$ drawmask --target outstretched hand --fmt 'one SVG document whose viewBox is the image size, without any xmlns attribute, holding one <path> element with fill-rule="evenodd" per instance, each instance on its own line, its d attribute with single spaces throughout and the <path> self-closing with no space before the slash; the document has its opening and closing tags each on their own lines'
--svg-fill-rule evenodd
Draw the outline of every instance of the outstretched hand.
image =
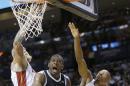
<svg viewBox="0 0 130 86">
<path fill-rule="evenodd" d="M 72 36 L 75 38 L 79 37 L 79 33 L 78 28 L 75 27 L 74 23 L 69 22 L 69 25 L 68 25 L 71 31 Z"/>
</svg>

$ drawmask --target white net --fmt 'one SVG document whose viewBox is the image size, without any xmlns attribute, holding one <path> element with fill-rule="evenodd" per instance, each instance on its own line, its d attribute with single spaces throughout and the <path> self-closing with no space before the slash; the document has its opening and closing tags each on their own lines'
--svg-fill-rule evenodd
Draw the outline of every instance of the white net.
<svg viewBox="0 0 130 86">
<path fill-rule="evenodd" d="M 26 40 L 29 38 L 33 38 L 35 35 L 36 37 L 43 31 L 42 26 L 42 22 L 43 18 L 47 5 L 46 0 L 44 3 L 38 4 L 34 2 L 35 3 L 29 3 L 23 2 L 25 3 L 15 2 L 11 2 L 11 7 L 16 18 L 18 22 L 20 29 L 21 33 L 25 33 L 25 35 L 24 35 Z"/>
</svg>

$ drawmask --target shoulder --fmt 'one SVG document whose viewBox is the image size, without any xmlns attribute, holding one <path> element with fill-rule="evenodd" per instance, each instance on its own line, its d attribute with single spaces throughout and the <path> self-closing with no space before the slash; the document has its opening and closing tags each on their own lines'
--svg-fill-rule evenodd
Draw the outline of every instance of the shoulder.
<svg viewBox="0 0 130 86">
<path fill-rule="evenodd" d="M 37 73 L 39 73 L 44 75 L 46 70 L 42 70 Z"/>
<path fill-rule="evenodd" d="M 64 78 L 70 80 L 70 79 L 67 75 L 63 74 Z"/>
<path fill-rule="evenodd" d="M 45 70 L 43 70 L 38 72 L 37 72 L 36 76 L 40 78 L 45 78 L 46 77 Z"/>
<path fill-rule="evenodd" d="M 39 80 L 43 80 L 44 76 L 44 74 L 38 72 L 37 74 L 36 72 L 35 79 Z"/>
<path fill-rule="evenodd" d="M 44 84 L 46 79 L 45 74 L 44 75 L 43 71 L 41 71 L 35 74 L 34 83 L 37 84 L 39 83 Z"/>
<path fill-rule="evenodd" d="M 71 81 L 69 77 L 67 75 L 63 74 L 66 82 L 66 86 L 71 86 Z"/>
<path fill-rule="evenodd" d="M 47 70 L 42 70 L 37 73 L 38 76 L 42 76 L 44 79 L 45 80 L 47 76 L 46 74 Z"/>
</svg>

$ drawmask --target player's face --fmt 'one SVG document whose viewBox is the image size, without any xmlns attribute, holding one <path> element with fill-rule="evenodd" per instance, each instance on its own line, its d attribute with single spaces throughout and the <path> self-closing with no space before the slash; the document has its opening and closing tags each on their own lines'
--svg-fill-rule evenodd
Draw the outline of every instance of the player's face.
<svg viewBox="0 0 130 86">
<path fill-rule="evenodd" d="M 109 80 L 108 79 L 106 73 L 105 73 L 102 71 L 100 71 L 97 75 L 96 77 L 98 78 L 97 82 L 98 86 L 107 86 Z"/>
<path fill-rule="evenodd" d="M 63 63 L 63 58 L 60 56 L 53 56 L 53 58 L 52 56 L 48 65 L 49 69 L 52 74 L 58 74 L 62 71 L 64 66 Z"/>
</svg>

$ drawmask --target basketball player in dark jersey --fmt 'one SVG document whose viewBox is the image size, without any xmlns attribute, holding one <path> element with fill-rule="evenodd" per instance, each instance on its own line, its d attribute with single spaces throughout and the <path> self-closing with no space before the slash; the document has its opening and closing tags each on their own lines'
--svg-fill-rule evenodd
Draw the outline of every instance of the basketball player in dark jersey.
<svg viewBox="0 0 130 86">
<path fill-rule="evenodd" d="M 41 71 L 40 72 L 36 74 L 34 81 L 33 86 L 71 86 L 71 83 L 69 77 L 61 73 L 64 67 L 64 63 L 63 58 L 61 55 L 57 54 L 56 54 L 52 56 L 48 64 L 48 68 L 50 69 Z"/>
<path fill-rule="evenodd" d="M 80 82 L 80 86 L 108 86 L 109 82 L 111 78 L 110 73 L 106 70 L 104 69 L 98 72 L 98 74 L 97 74 L 95 79 L 93 79 L 91 72 L 88 68 L 86 63 L 83 57 L 83 54 L 80 43 L 80 38 L 78 28 L 77 29 L 73 23 L 69 23 L 69 27 L 71 31 L 72 35 L 74 39 L 74 47 L 76 59 L 78 66 L 79 73 L 82 79 L 81 84 Z"/>
</svg>

